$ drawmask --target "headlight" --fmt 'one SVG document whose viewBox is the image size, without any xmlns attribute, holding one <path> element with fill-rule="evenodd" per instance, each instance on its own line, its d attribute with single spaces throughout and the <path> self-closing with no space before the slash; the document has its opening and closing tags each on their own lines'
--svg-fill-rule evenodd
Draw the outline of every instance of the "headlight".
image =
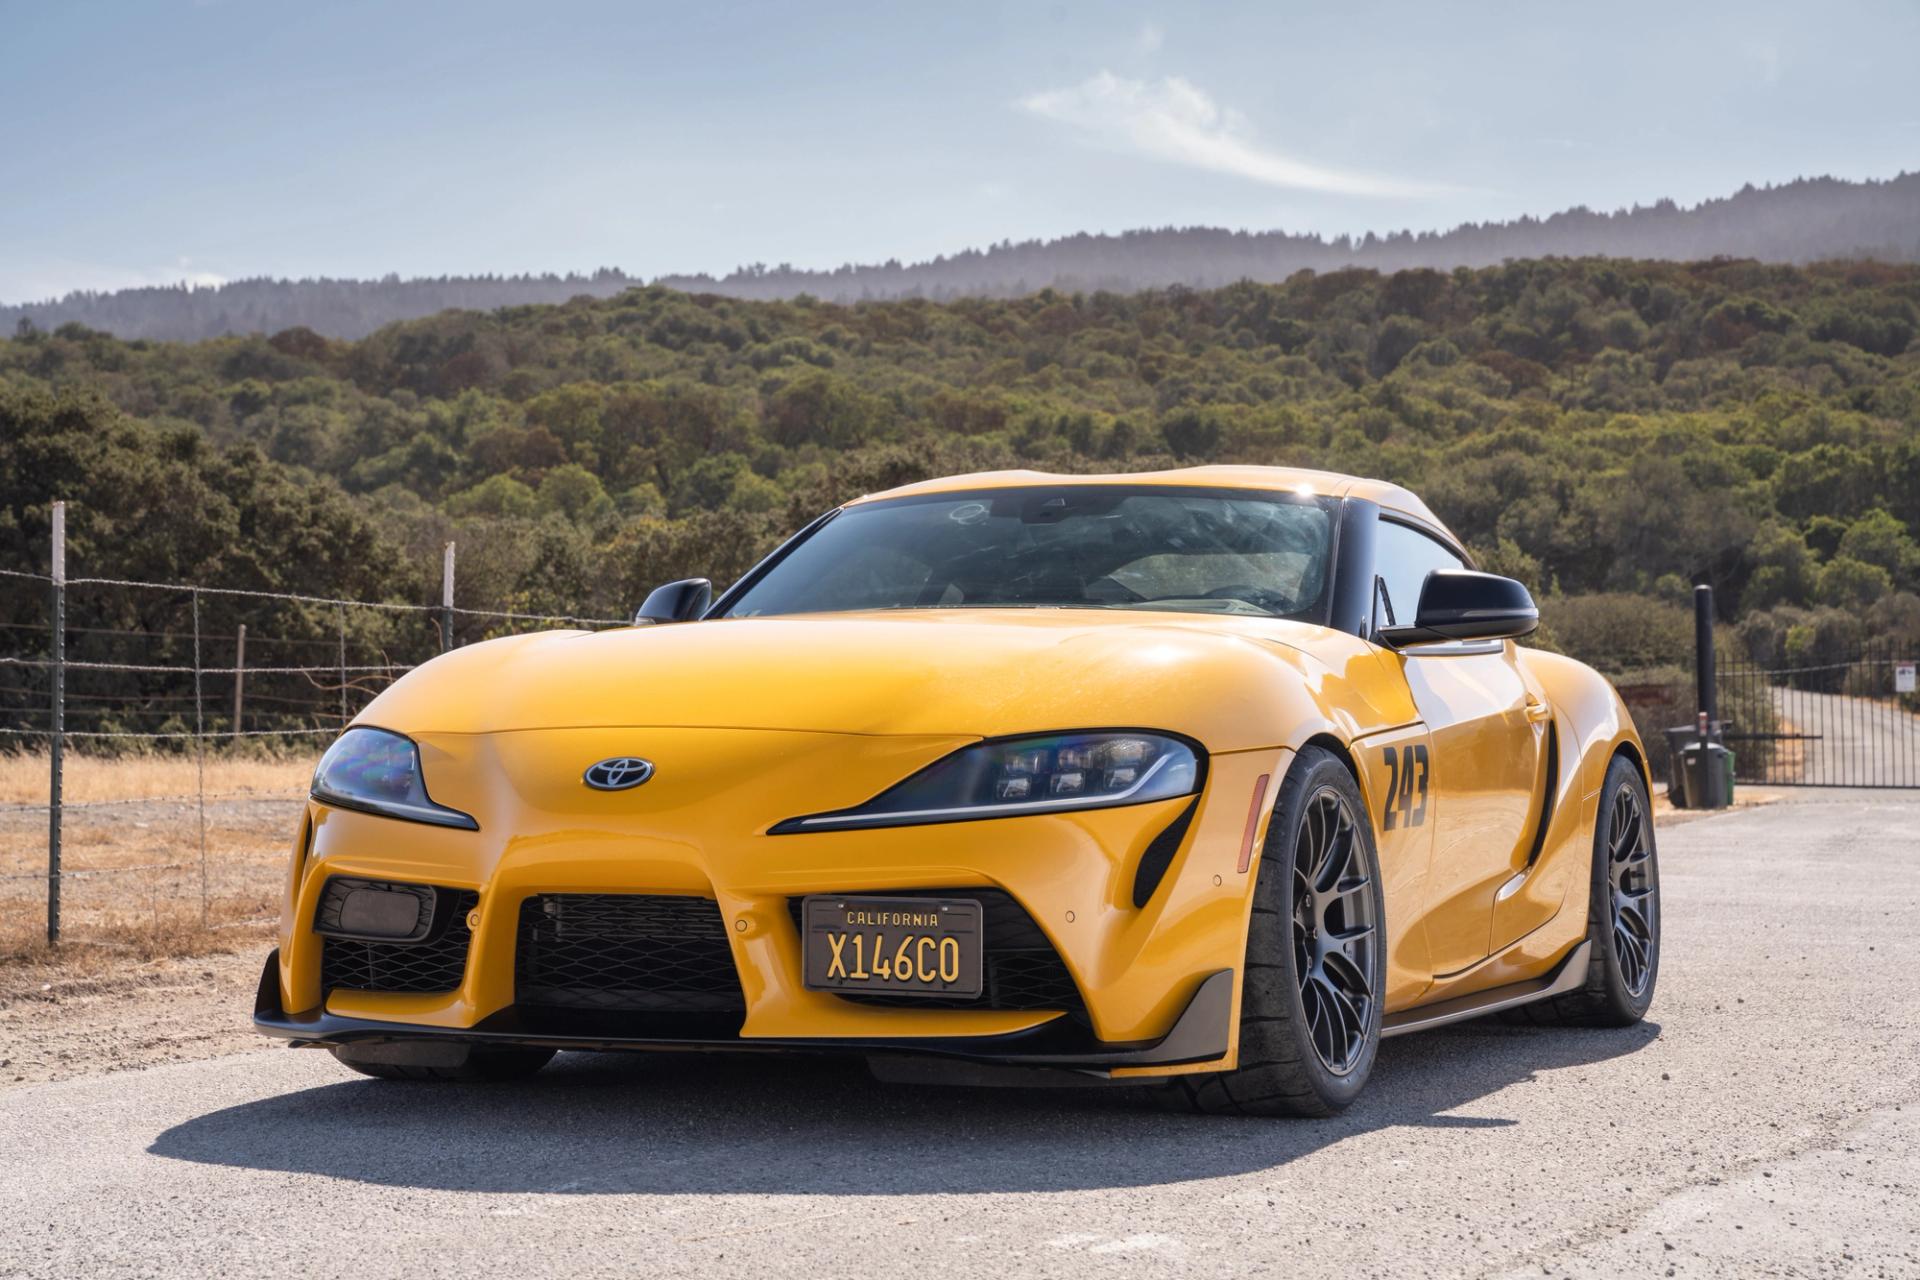
<svg viewBox="0 0 1920 1280">
<path fill-rule="evenodd" d="M 472 816 L 434 803 L 426 792 L 415 743 L 404 736 L 380 729 L 357 727 L 348 729 L 327 751 L 317 767 L 310 791 L 315 800 L 338 807 L 417 822 L 474 830 L 479 826 Z"/>
<path fill-rule="evenodd" d="M 1187 741 L 1159 733 L 1104 731 L 1021 737 L 984 742 L 953 753 L 857 808 L 784 820 L 771 829 L 771 834 L 938 823 L 1136 804 L 1193 794 L 1200 788 L 1201 757 Z"/>
</svg>

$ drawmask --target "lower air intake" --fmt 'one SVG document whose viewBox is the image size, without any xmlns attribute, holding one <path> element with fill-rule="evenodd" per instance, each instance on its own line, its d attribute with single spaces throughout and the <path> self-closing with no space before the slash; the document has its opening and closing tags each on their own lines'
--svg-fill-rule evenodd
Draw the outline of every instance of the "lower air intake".
<svg viewBox="0 0 1920 1280">
<path fill-rule="evenodd" d="M 477 892 L 427 886 L 388 885 L 383 882 L 375 886 L 388 891 L 424 891 L 432 895 L 431 920 L 422 940 L 391 942 L 322 937 L 321 980 L 323 994 L 337 989 L 379 993 L 445 993 L 457 990 L 463 981 L 471 939 L 467 916 L 479 905 Z M 328 885 L 329 894 L 338 884 L 373 885 L 377 882 L 335 880 Z"/>
<path fill-rule="evenodd" d="M 744 1010 L 745 1002 L 719 906 L 710 899 L 680 895 L 599 894 L 548 894 L 526 899 L 520 911 L 516 957 L 516 1004 L 527 1006 L 608 1011 L 685 1012 L 731 1012 Z"/>
</svg>

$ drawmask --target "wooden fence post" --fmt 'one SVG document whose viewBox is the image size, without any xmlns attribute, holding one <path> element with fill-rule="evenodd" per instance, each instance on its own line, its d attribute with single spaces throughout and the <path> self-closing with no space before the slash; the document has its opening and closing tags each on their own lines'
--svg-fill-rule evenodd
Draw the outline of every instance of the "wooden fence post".
<svg viewBox="0 0 1920 1280">
<path fill-rule="evenodd" d="M 453 637 L 454 615 L 455 543 L 449 541 L 444 547 L 441 628 L 442 652 L 450 651 L 454 644 Z"/>
<path fill-rule="evenodd" d="M 64 724 L 65 599 L 66 576 L 65 557 L 65 502 L 57 501 L 52 504 L 51 589 L 51 660 L 50 675 L 51 701 L 47 920 L 46 934 L 49 945 L 58 944 L 60 933 Z"/>
<path fill-rule="evenodd" d="M 245 623 L 240 623 L 237 628 L 232 717 L 232 732 L 237 736 L 242 730 L 246 636 L 247 628 Z"/>
</svg>

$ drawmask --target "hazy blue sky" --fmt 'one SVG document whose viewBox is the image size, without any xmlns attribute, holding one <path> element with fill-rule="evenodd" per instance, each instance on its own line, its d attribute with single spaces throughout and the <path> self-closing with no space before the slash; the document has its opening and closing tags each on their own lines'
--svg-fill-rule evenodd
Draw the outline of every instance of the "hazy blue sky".
<svg viewBox="0 0 1920 1280">
<path fill-rule="evenodd" d="M 1436 227 L 1586 204 L 1604 209 L 1671 196 L 1686 202 L 1808 173 L 1881 178 L 1920 166 L 1920 3 L 1874 3 L 1302 4 L 695 3 L 159 2 L 120 5 L 0 0 L 0 302 L 180 278 L 505 272 L 619 266 L 636 273 L 727 269 L 752 260 L 810 266 L 926 256 L 999 240 L 1178 223 L 1326 231 Z"/>
</svg>

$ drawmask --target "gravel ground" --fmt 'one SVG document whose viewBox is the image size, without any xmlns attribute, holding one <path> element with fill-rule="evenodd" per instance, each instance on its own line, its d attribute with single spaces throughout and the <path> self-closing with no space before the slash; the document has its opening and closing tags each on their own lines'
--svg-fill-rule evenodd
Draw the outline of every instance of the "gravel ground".
<svg viewBox="0 0 1920 1280">
<path fill-rule="evenodd" d="M 239 948 L 231 952 L 137 961 L 99 947 L 72 963 L 0 968 L 0 1094 L 29 1085 L 173 1062 L 268 1050 L 279 1046 L 252 1032 L 250 1015 L 264 957 L 273 944 L 272 929 L 263 925 L 223 934 L 223 944 Z"/>
<path fill-rule="evenodd" d="M 531 1083 L 489 1088 L 392 1085 L 349 1077 L 320 1052 L 256 1052 L 16 1087 L 0 1094 L 0 1276 L 472 1274 L 481 1267 L 517 1275 L 938 1274 L 1045 1275 L 1920 1275 L 1920 993 L 1908 980 L 1920 959 L 1920 794 L 1812 793 L 1661 830 L 1668 949 L 1651 1021 L 1623 1032 L 1557 1032 L 1474 1024 L 1387 1043 L 1369 1091 L 1348 1115 L 1319 1123 L 1162 1116 L 1129 1091 L 959 1091 L 874 1086 L 854 1064 L 567 1055 Z"/>
</svg>

